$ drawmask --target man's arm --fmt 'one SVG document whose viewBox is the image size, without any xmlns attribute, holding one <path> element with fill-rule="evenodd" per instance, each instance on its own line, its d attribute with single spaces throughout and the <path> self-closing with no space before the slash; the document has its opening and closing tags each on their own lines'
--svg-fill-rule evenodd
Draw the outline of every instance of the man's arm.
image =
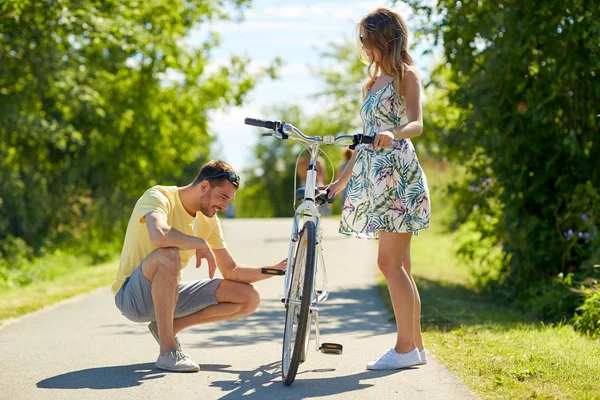
<svg viewBox="0 0 600 400">
<path fill-rule="evenodd" d="M 144 216 L 151 242 L 155 247 L 173 247 L 183 250 L 196 249 L 196 268 L 200 268 L 202 259 L 206 259 L 208 263 L 209 277 L 212 279 L 217 266 L 215 260 L 214 253 L 206 241 L 200 238 L 186 235 L 169 226 L 166 216 L 159 212 L 150 212 Z"/>
<path fill-rule="evenodd" d="M 206 241 L 200 238 L 186 235 L 170 226 L 165 215 L 159 212 L 151 212 L 145 215 L 145 220 L 152 244 L 157 247 L 175 247 L 181 250 L 200 249 L 207 247 Z"/>
<path fill-rule="evenodd" d="M 274 275 L 261 274 L 261 267 L 243 265 L 236 262 L 226 248 L 221 249 L 215 249 L 214 252 L 218 267 L 224 279 L 241 282 L 251 283 L 266 279 Z M 287 262 L 286 258 L 277 264 L 264 267 L 285 270 Z"/>
<path fill-rule="evenodd" d="M 323 158 L 324 157 L 319 156 L 317 159 L 317 183 L 321 183 L 325 184 L 326 178 L 325 174 L 326 170 L 325 162 Z"/>
</svg>

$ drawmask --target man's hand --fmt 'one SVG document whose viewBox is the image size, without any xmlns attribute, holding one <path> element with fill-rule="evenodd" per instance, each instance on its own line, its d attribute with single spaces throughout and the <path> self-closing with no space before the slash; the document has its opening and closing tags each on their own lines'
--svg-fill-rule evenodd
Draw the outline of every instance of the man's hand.
<svg viewBox="0 0 600 400">
<path fill-rule="evenodd" d="M 208 263 L 209 273 L 209 278 L 213 279 L 216 269 L 217 265 L 215 259 L 214 253 L 210 247 L 206 242 L 204 247 L 196 250 L 196 268 L 201 267 L 202 259 L 206 259 Z"/>
<path fill-rule="evenodd" d="M 269 268 L 283 270 L 285 271 L 287 266 L 287 263 L 288 259 L 286 258 L 284 259 L 278 263 L 272 266 L 268 267 Z"/>
</svg>

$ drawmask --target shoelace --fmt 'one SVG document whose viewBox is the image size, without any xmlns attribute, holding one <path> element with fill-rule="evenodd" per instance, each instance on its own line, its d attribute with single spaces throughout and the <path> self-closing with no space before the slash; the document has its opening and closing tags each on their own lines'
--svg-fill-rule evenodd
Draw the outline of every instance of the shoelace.
<svg viewBox="0 0 600 400">
<path fill-rule="evenodd" d="M 176 361 L 176 362 L 185 361 L 188 357 L 187 355 L 182 352 L 179 351 L 175 349 L 170 352 L 173 354 L 173 355 Z"/>
</svg>

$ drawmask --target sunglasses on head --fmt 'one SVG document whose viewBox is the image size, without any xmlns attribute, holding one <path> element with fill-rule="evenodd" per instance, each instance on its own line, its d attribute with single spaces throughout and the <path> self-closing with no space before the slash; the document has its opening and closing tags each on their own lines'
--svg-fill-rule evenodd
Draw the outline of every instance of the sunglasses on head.
<svg viewBox="0 0 600 400">
<path fill-rule="evenodd" d="M 205 180 L 217 179 L 220 178 L 225 177 L 237 188 L 239 188 L 240 178 L 236 173 L 232 172 L 222 172 L 220 173 L 206 177 Z"/>
</svg>

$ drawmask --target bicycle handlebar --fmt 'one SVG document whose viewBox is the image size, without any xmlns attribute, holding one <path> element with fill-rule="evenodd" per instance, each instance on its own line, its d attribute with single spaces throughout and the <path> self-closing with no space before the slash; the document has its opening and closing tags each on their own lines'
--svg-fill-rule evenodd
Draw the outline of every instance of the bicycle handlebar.
<svg viewBox="0 0 600 400">
<path fill-rule="evenodd" d="M 258 119 L 250 118 L 245 118 L 244 123 L 248 125 L 260 127 L 277 131 L 281 128 L 282 124 L 278 121 L 267 121 Z"/>
<path fill-rule="evenodd" d="M 244 123 L 248 125 L 260 127 L 272 130 L 279 133 L 275 135 L 280 139 L 288 139 L 290 134 L 296 134 L 297 138 L 304 142 L 326 142 L 326 144 L 331 144 L 346 139 L 352 139 L 352 144 L 347 147 L 354 150 L 357 145 L 364 144 L 372 144 L 374 140 L 374 137 L 366 136 L 362 134 L 346 135 L 336 135 L 332 142 L 319 136 L 308 136 L 304 134 L 298 129 L 292 125 L 284 122 L 263 120 L 252 118 L 245 118 Z"/>
</svg>

